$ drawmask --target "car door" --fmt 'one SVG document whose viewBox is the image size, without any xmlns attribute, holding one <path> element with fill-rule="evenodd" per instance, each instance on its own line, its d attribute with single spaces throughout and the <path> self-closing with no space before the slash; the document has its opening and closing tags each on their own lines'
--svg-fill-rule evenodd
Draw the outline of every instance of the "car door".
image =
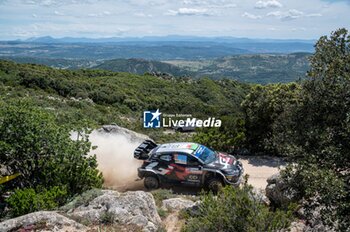
<svg viewBox="0 0 350 232">
<path fill-rule="evenodd" d="M 185 178 L 187 184 L 198 186 L 202 185 L 201 184 L 203 172 L 202 167 L 202 163 L 195 157 L 191 155 L 186 155 L 188 156 L 187 160 L 186 171 L 187 174 Z"/>
<path fill-rule="evenodd" d="M 178 180 L 172 176 L 174 176 L 174 168 L 175 167 L 171 166 L 174 162 L 173 155 L 172 153 L 160 153 L 162 154 L 158 154 L 158 161 L 157 172 L 159 175 L 163 183 L 171 183 L 178 182 Z"/>
<path fill-rule="evenodd" d="M 172 153 L 173 161 L 169 166 L 169 173 L 167 176 L 169 180 L 170 181 L 176 183 L 193 185 L 198 186 L 200 185 L 202 172 L 200 165 L 200 162 L 194 157 L 190 155 L 183 153 Z"/>
</svg>

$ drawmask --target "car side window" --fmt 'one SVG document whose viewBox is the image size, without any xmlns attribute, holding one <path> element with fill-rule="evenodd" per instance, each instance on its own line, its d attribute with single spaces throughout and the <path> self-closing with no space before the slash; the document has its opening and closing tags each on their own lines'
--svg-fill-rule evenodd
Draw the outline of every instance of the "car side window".
<svg viewBox="0 0 350 232">
<path fill-rule="evenodd" d="M 200 165 L 200 163 L 196 158 L 192 156 L 188 156 L 188 160 L 187 164 L 190 166 L 196 166 Z"/>
<path fill-rule="evenodd" d="M 188 158 L 186 154 L 179 153 L 175 153 L 173 154 L 174 158 L 174 163 L 176 164 L 187 165 L 187 158 Z"/>
<path fill-rule="evenodd" d="M 163 154 L 159 156 L 159 159 L 165 162 L 171 162 L 172 160 L 172 154 Z"/>
</svg>

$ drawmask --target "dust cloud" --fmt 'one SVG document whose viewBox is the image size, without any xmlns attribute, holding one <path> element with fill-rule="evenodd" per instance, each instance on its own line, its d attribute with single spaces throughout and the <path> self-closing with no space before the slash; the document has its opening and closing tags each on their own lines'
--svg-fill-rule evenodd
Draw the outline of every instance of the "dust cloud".
<svg viewBox="0 0 350 232">
<path fill-rule="evenodd" d="M 97 146 L 97 149 L 91 151 L 90 154 L 96 154 L 98 163 L 98 169 L 103 173 L 104 179 L 104 186 L 121 191 L 134 190 L 143 189 L 143 181 L 136 181 L 137 177 L 137 169 L 143 162 L 135 159 L 134 160 L 133 153 L 136 147 L 140 145 L 143 139 L 131 139 L 128 135 L 121 133 L 106 133 L 102 131 L 95 130 L 89 135 L 89 139 L 93 146 Z"/>
</svg>

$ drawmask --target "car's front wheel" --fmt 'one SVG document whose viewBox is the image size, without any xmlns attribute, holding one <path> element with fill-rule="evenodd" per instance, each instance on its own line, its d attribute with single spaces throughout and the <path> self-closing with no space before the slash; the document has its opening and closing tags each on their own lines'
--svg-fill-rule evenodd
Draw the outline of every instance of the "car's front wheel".
<svg viewBox="0 0 350 232">
<path fill-rule="evenodd" d="M 144 185 L 147 190 L 150 190 L 159 188 L 159 180 L 154 176 L 148 176 L 146 177 L 145 177 L 144 181 Z"/>
<path fill-rule="evenodd" d="M 207 188 L 208 186 L 209 191 L 211 191 L 216 194 L 223 186 L 223 184 L 221 180 L 217 178 L 211 178 L 213 179 L 209 179 L 207 183 Z"/>
</svg>

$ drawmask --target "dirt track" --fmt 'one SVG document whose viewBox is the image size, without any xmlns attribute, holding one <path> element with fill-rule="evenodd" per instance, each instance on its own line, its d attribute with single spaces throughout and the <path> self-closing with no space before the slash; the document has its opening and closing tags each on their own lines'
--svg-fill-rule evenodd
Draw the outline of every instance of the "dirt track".
<svg viewBox="0 0 350 232">
<path fill-rule="evenodd" d="M 245 170 L 245 174 L 249 175 L 248 183 L 257 188 L 261 189 L 265 189 L 265 188 L 267 184 L 266 180 L 272 175 L 279 172 L 279 168 L 283 167 L 287 164 L 286 163 L 283 159 L 276 157 L 272 157 L 264 156 L 266 157 L 250 156 L 243 156 L 239 157 L 239 159 L 242 163 Z"/>
</svg>

